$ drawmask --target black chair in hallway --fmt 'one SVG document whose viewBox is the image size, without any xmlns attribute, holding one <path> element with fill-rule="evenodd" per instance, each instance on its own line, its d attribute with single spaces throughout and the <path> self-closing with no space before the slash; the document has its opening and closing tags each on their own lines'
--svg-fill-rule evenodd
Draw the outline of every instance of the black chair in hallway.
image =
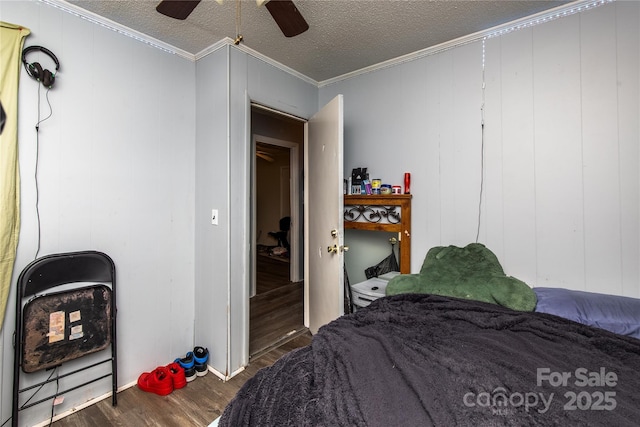
<svg viewBox="0 0 640 427">
<path fill-rule="evenodd" d="M 290 245 L 288 241 L 288 234 L 290 229 L 291 223 L 291 218 L 288 216 L 281 218 L 279 222 L 279 226 L 280 230 L 276 232 L 269 232 L 268 235 L 274 238 L 278 241 L 278 246 L 284 247 L 288 253 L 290 249 Z"/>
</svg>

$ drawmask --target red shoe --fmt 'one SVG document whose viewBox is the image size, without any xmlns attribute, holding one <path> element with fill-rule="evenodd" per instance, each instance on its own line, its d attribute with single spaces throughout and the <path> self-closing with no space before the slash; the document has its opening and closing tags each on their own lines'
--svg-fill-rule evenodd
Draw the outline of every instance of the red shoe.
<svg viewBox="0 0 640 427">
<path fill-rule="evenodd" d="M 152 392 L 162 396 L 170 394 L 174 388 L 171 375 L 167 367 L 158 367 L 150 373 L 146 372 L 140 375 L 138 379 L 138 387 L 142 390 L 148 392 Z"/>
<path fill-rule="evenodd" d="M 186 381 L 185 371 L 179 363 L 173 362 L 166 366 L 167 370 L 168 370 L 173 383 L 173 388 L 178 389 L 182 388 L 187 385 L 187 379 Z"/>
</svg>

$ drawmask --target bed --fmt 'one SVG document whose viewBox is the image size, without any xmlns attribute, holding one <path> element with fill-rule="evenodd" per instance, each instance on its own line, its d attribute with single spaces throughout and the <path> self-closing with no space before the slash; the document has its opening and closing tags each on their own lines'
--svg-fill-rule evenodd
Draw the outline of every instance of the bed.
<svg viewBox="0 0 640 427">
<path fill-rule="evenodd" d="M 430 249 L 418 274 L 402 274 L 391 279 L 386 288 L 386 295 L 354 313 L 339 318 L 320 329 L 309 345 L 285 355 L 271 367 L 260 371 L 244 385 L 225 410 L 219 421 L 220 426 L 499 426 L 580 425 L 637 426 L 640 419 L 640 300 L 557 288 L 532 288 L 522 281 L 506 275 L 496 256 L 482 244 L 473 243 L 464 247 L 444 246 Z"/>
<path fill-rule="evenodd" d="M 427 294 L 404 294 L 382 298 L 353 314 L 343 316 L 320 329 L 309 345 L 285 355 L 271 367 L 260 371 L 242 387 L 220 418 L 219 426 L 404 426 L 585 425 L 632 426 L 640 421 L 640 339 L 619 334 L 547 313 L 519 311 L 485 302 Z"/>
</svg>

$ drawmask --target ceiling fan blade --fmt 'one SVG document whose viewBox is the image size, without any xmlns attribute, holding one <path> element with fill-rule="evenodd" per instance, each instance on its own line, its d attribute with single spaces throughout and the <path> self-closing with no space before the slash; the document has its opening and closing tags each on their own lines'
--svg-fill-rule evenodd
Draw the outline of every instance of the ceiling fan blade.
<svg viewBox="0 0 640 427">
<path fill-rule="evenodd" d="M 268 162 L 272 163 L 276 160 L 267 153 L 261 151 L 257 151 L 256 154 L 256 156 L 265 160 Z"/>
<path fill-rule="evenodd" d="M 195 8 L 199 4 L 200 0 L 162 0 L 156 8 L 157 12 L 176 19 L 183 20 L 187 18 Z"/>
<path fill-rule="evenodd" d="M 268 10 L 286 37 L 294 37 L 304 32 L 309 29 L 309 26 L 296 7 L 292 0 L 271 0 L 266 3 L 265 6 Z"/>
</svg>

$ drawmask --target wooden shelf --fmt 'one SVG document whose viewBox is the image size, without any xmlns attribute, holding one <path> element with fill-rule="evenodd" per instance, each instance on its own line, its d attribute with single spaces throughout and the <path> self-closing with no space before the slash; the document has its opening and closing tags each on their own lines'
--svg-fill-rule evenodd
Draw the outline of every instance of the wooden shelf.
<svg viewBox="0 0 640 427">
<path fill-rule="evenodd" d="M 373 231 L 394 232 L 398 233 L 400 273 L 409 275 L 411 268 L 411 194 L 401 195 L 344 195 L 344 228 Z"/>
</svg>

